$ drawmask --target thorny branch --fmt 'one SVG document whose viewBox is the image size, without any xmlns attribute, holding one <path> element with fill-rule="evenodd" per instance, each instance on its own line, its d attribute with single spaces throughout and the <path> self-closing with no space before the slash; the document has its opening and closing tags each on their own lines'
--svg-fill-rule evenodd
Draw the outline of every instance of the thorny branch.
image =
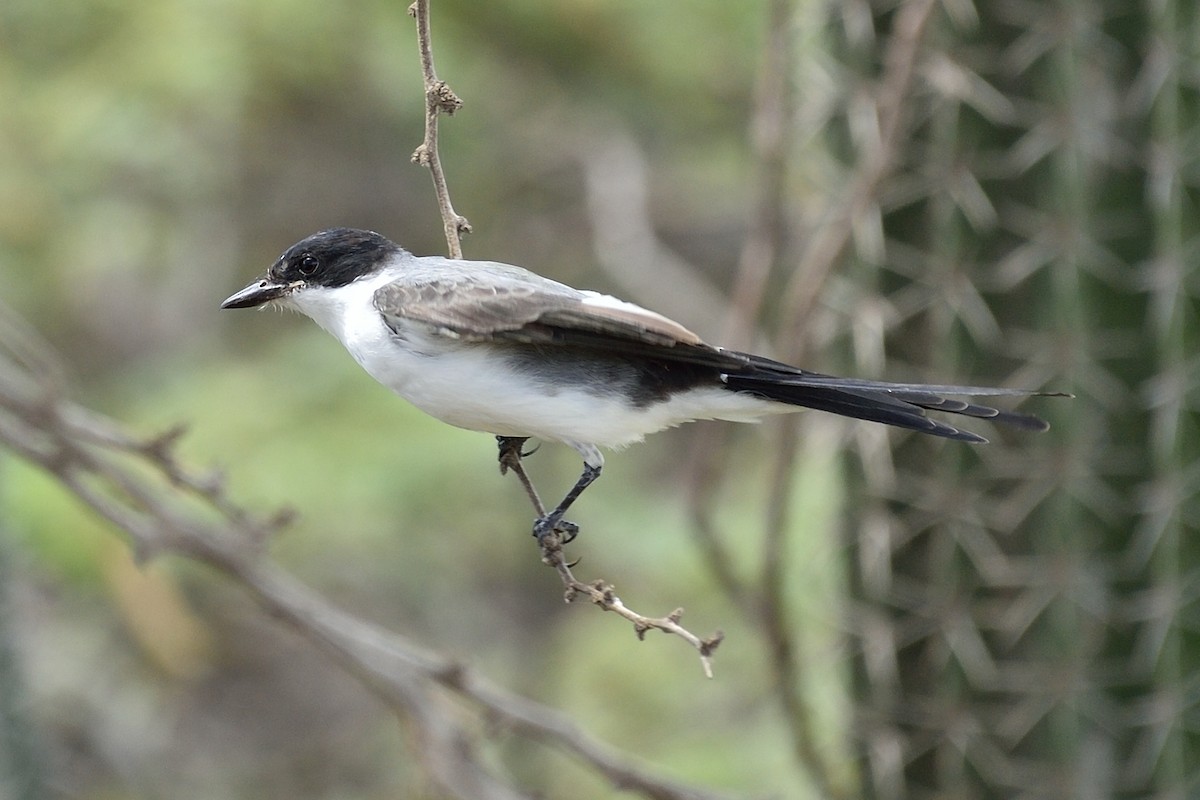
<svg viewBox="0 0 1200 800">
<path fill-rule="evenodd" d="M 683 638 L 698 651 L 705 676 L 712 679 L 712 655 L 723 639 L 723 633 L 719 631 L 709 637 L 701 639 L 680 625 L 684 609 L 678 608 L 665 617 L 657 618 L 646 617 L 626 607 L 614 591 L 614 587 L 600 579 L 585 583 L 575 577 L 563 555 L 562 544 L 557 535 L 553 534 L 544 540 L 541 547 L 543 561 L 557 570 L 566 588 L 564 599 L 570 603 L 581 594 L 603 610 L 613 612 L 633 623 L 635 632 L 639 639 L 643 639 L 648 630 L 657 630 Z"/>
<path fill-rule="evenodd" d="M 724 639 L 721 631 L 702 639 L 678 624 L 684 613 L 682 607 L 661 618 L 646 617 L 628 608 L 615 593 L 613 586 L 600 578 L 586 584 L 575 577 L 563 553 L 564 538 L 557 531 L 541 541 L 542 561 L 557 571 L 565 587 L 564 600 L 569 603 L 583 595 L 605 611 L 611 611 L 633 623 L 636 634 L 641 641 L 648 630 L 658 630 L 681 637 L 698 651 L 706 678 L 712 678 L 712 654 Z M 500 465 L 501 475 L 511 471 L 516 475 L 530 500 L 536 514 L 540 517 L 546 516 L 546 508 L 522 464 L 524 438 L 497 437 L 500 444 Z"/>
<path fill-rule="evenodd" d="M 286 622 L 419 728 L 417 745 L 436 782 L 455 795 L 473 800 L 517 800 L 531 796 L 510 786 L 493 765 L 476 753 L 485 728 L 496 725 L 573 756 L 619 788 L 655 800 L 716 800 L 724 795 L 654 775 L 628 755 L 588 735 L 567 715 L 500 688 L 465 665 L 342 611 L 292 577 L 264 555 L 263 541 L 290 521 L 290 512 L 260 515 L 233 503 L 218 476 L 193 470 L 175 456 L 180 429 L 152 438 L 135 437 L 113 420 L 69 402 L 62 394 L 61 369 L 54 354 L 13 314 L 0 305 L 0 445 L 47 471 L 90 507 L 128 535 L 140 559 L 170 553 L 206 563 L 241 584 L 271 616 Z M 475 709 L 476 719 L 467 720 L 445 708 L 449 694 L 459 698 Z"/>
<path fill-rule="evenodd" d="M 438 147 L 438 116 L 443 113 L 451 116 L 464 104 L 446 82 L 437 78 L 433 60 L 430 25 L 429 0 L 416 0 L 409 8 L 408 13 L 415 18 L 423 77 L 425 97 L 425 133 L 423 141 L 414 152 L 410 160 L 430 170 L 442 219 L 450 258 L 462 259 L 461 235 L 472 232 L 470 222 L 453 209 Z"/>
</svg>

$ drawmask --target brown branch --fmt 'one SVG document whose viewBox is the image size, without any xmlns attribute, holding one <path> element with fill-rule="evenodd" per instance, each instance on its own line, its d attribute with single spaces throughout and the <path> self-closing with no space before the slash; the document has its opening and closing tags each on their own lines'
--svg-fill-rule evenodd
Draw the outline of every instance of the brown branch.
<svg viewBox="0 0 1200 800">
<path fill-rule="evenodd" d="M 510 787 L 494 766 L 476 754 L 480 731 L 489 722 L 569 754 L 620 789 L 656 800 L 715 800 L 722 795 L 655 775 L 629 756 L 589 736 L 568 716 L 498 687 L 463 664 L 426 649 L 412 641 L 347 614 L 279 568 L 263 553 L 262 538 L 286 522 L 286 514 L 258 515 L 236 505 L 210 474 L 193 471 L 175 457 L 176 432 L 145 440 L 127 433 L 117 422 L 73 404 L 57 393 L 58 381 L 39 372 L 43 365 L 53 364 L 53 375 L 63 374 L 49 350 L 33 339 L 11 340 L 12 331 L 21 329 L 0 305 L 0 445 L 44 469 L 91 508 L 127 534 L 140 557 L 169 553 L 206 563 L 241 584 L 273 618 L 286 622 L 418 727 L 417 745 L 433 777 L 444 789 L 463 799 L 514 800 L 529 796 Z M 476 710 L 474 721 L 443 709 L 448 691 Z"/>
<path fill-rule="evenodd" d="M 705 677 L 712 678 L 712 655 L 723 640 L 724 636 L 721 630 L 706 638 L 698 637 L 680 625 L 679 621 L 684 613 L 682 608 L 678 608 L 665 617 L 657 618 L 647 617 L 628 608 L 615 593 L 614 587 L 600 578 L 587 584 L 579 580 L 572 574 L 571 567 L 565 560 L 562 549 L 562 543 L 557 534 L 551 534 L 543 539 L 541 546 L 543 562 L 557 570 L 566 588 L 564 598 L 566 602 L 573 602 L 580 594 L 605 611 L 611 611 L 631 622 L 640 641 L 648 630 L 657 630 L 680 637 L 694 647 L 699 654 Z"/>
<path fill-rule="evenodd" d="M 462 259 L 461 236 L 471 232 L 470 222 L 453 209 L 438 149 L 438 116 L 443 113 L 451 116 L 464 104 L 446 82 L 438 79 L 434 66 L 431 41 L 429 0 L 416 0 L 409 8 L 408 13 L 415 18 L 425 93 L 425 133 L 423 142 L 417 147 L 411 158 L 412 162 L 428 168 L 431 174 L 442 219 L 450 258 Z"/>
<path fill-rule="evenodd" d="M 643 641 L 646 631 L 653 629 L 678 636 L 690 644 L 698 651 L 706 678 L 713 678 L 711 656 L 723 639 L 723 633 L 718 631 L 703 640 L 680 625 L 683 609 L 679 608 L 662 618 L 646 617 L 628 608 L 615 593 L 613 586 L 600 578 L 586 584 L 575 577 L 563 553 L 563 538 L 561 532 L 556 531 L 542 539 L 540 543 L 543 562 L 557 571 L 566 589 L 564 596 L 566 602 L 571 603 L 580 595 L 585 596 L 604 611 L 611 611 L 632 622 L 638 639 Z M 521 446 L 526 439 L 508 439 L 497 437 L 501 441 L 500 464 L 501 475 L 511 471 L 518 477 L 538 517 L 545 517 L 547 511 L 522 462 Z"/>
</svg>

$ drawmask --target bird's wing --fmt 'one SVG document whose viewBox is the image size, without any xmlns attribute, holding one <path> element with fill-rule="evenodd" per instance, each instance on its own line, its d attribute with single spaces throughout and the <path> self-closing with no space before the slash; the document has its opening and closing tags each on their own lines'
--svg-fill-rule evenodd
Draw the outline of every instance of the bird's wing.
<svg viewBox="0 0 1200 800">
<path fill-rule="evenodd" d="M 971 441 L 985 441 L 980 437 L 925 418 L 924 410 L 938 410 L 1036 430 L 1045 429 L 1046 423 L 1036 417 L 945 397 L 1054 395 L 1030 390 L 971 386 L 894 383 L 831 376 L 809 371 L 766 358 L 710 346 L 685 327 L 657 313 L 605 295 L 580 291 L 518 268 L 499 264 L 438 260 L 442 265 L 462 268 L 405 276 L 377 290 L 374 305 L 391 328 L 399 333 L 406 322 L 419 324 L 436 334 L 463 341 L 495 341 L 580 347 L 715 368 L 728 389 L 751 392 L 765 398 Z"/>
<path fill-rule="evenodd" d="M 650 350 L 664 357 L 706 357 L 722 364 L 730 363 L 724 352 L 703 342 L 695 333 L 667 317 L 607 295 L 575 289 L 508 265 L 470 262 L 471 268 L 423 276 L 405 276 L 380 288 L 374 295 L 374 305 L 393 330 L 403 321 L 419 323 L 436 334 L 465 341 L 503 341 L 586 346 L 646 354 Z"/>
</svg>

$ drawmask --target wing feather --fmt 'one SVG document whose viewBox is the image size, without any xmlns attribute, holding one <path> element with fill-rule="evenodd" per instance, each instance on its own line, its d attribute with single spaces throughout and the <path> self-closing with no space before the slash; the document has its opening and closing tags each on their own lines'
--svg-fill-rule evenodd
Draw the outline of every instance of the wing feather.
<svg viewBox="0 0 1200 800">
<path fill-rule="evenodd" d="M 626 342 L 669 348 L 679 345 L 709 347 L 695 334 L 675 321 L 639 306 L 598 293 L 580 291 L 508 265 L 485 264 L 496 269 L 482 269 L 473 261 L 471 269 L 455 274 L 399 279 L 382 287 L 374 294 L 374 305 L 390 326 L 399 320 L 422 324 L 441 334 L 468 341 L 512 340 L 519 341 L 553 341 L 553 331 L 579 332 Z"/>
<path fill-rule="evenodd" d="M 1046 429 L 1046 423 L 1037 417 L 961 400 L 953 397 L 1052 396 L 1058 393 L 991 387 L 897 383 L 837 377 L 807 371 L 772 359 L 710 346 L 681 324 L 636 305 L 594 292 L 580 291 L 513 266 L 487 262 L 468 262 L 437 259 L 426 272 L 410 273 L 379 289 L 374 296 L 374 305 L 390 328 L 400 334 L 406 324 L 418 324 L 438 335 L 463 341 L 482 342 L 490 341 L 567 346 L 646 358 L 661 362 L 697 365 L 713 369 L 713 379 L 736 391 L 748 391 L 768 399 L 918 430 L 940 436 L 978 442 L 984 438 L 925 417 L 925 410 L 941 411 L 1036 430 Z"/>
</svg>

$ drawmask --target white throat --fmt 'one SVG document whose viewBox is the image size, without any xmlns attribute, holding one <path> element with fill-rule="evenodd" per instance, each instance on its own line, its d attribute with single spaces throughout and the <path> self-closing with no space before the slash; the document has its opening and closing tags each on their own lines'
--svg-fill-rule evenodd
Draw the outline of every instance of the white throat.
<svg viewBox="0 0 1200 800">
<path fill-rule="evenodd" d="M 373 304 L 374 295 L 379 288 L 393 280 L 396 276 L 386 269 L 374 274 L 360 278 L 344 286 L 333 288 L 314 286 L 307 287 L 285 298 L 281 303 L 310 317 L 321 327 L 336 337 L 353 353 L 352 341 L 360 337 L 363 325 L 370 325 L 373 329 L 382 327 L 379 315 Z"/>
</svg>

